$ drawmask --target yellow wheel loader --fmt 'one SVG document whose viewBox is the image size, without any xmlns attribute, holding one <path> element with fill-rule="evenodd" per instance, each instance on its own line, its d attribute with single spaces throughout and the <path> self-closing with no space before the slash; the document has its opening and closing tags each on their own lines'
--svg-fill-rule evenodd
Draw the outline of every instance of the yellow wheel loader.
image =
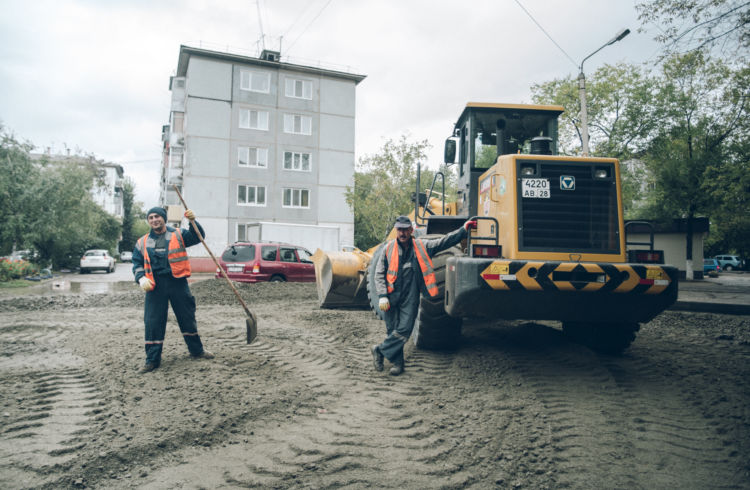
<svg viewBox="0 0 750 490">
<path fill-rule="evenodd" d="M 557 153 L 557 125 L 562 106 L 479 103 L 468 103 L 456 123 L 452 136 L 445 141 L 445 163 L 459 165 L 457 202 L 447 204 L 430 194 L 416 194 L 413 218 L 418 226 L 417 234 L 433 236 L 449 232 L 471 217 L 479 222 L 463 245 L 432 257 L 440 292 L 437 297 L 422 298 L 412 340 L 418 348 L 446 348 L 458 343 L 463 317 L 561 321 L 564 332 L 575 340 L 603 353 L 618 354 L 632 343 L 641 322 L 647 322 L 676 301 L 678 284 L 677 268 L 663 264 L 663 251 L 653 250 L 653 233 L 650 243 L 627 242 L 623 216 L 619 162 L 611 158 L 562 156 Z M 374 264 L 384 248 L 381 244 L 366 252 L 317 252 L 313 258 L 321 307 L 369 306 L 379 314 L 373 280 Z M 650 246 L 646 249 L 628 250 L 627 245 Z"/>
</svg>

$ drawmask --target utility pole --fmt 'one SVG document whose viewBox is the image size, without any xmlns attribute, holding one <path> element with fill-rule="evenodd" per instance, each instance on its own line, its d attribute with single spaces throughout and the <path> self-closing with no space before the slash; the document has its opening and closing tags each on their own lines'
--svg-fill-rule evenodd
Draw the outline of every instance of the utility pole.
<svg viewBox="0 0 750 490">
<path fill-rule="evenodd" d="M 589 156 L 589 140 L 587 114 L 586 96 L 585 89 L 585 76 L 583 70 L 583 66 L 586 60 L 598 52 L 605 47 L 619 41 L 629 34 L 630 30 L 626 28 L 617 33 L 612 39 L 584 58 L 581 63 L 578 78 L 580 103 L 581 105 L 581 114 L 580 112 L 582 131 L 582 152 L 583 156 Z"/>
</svg>

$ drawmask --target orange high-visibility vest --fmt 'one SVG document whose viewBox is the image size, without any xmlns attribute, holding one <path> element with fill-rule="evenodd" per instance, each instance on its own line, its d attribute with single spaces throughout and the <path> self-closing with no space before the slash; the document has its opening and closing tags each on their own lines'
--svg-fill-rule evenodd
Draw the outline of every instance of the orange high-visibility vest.
<svg viewBox="0 0 750 490">
<path fill-rule="evenodd" d="M 432 262 L 421 239 L 412 238 L 412 243 L 422 274 L 427 291 L 429 295 L 435 297 L 438 293 L 438 289 L 434 272 Z M 391 294 L 394 290 L 394 286 L 398 276 L 399 260 L 398 248 L 396 244 L 396 240 L 393 240 L 387 244 L 386 253 L 389 262 L 386 277 L 387 292 Z"/>
<path fill-rule="evenodd" d="M 191 271 L 189 260 L 183 238 L 181 233 L 178 229 L 174 232 L 167 230 L 168 254 L 168 260 L 172 273 L 175 278 L 190 277 Z M 144 259 L 144 272 L 146 277 L 155 282 L 146 243 L 149 234 L 145 234 L 140 240 L 141 247 Z"/>
</svg>

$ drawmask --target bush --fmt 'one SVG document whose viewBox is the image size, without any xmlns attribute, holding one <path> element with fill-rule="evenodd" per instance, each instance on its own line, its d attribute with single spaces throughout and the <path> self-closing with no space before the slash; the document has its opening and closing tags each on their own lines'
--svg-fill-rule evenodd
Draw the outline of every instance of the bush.
<svg viewBox="0 0 750 490">
<path fill-rule="evenodd" d="M 6 259 L 2 259 L 0 262 L 0 282 L 4 282 L 38 274 L 39 270 L 39 267 L 29 262 L 21 260 L 19 261 L 10 261 Z"/>
</svg>

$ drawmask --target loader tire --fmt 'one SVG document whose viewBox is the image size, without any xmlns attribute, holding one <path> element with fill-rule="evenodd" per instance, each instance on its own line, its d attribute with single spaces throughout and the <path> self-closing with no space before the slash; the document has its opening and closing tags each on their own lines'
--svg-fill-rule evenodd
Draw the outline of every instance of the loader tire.
<svg viewBox="0 0 750 490">
<path fill-rule="evenodd" d="M 618 355 L 628 348 L 635 339 L 636 333 L 640 328 L 639 323 L 604 323 L 582 322 L 563 322 L 563 332 L 569 337 L 576 342 L 586 346 L 599 353 L 611 355 Z"/>
<path fill-rule="evenodd" d="M 462 319 L 449 316 L 445 311 L 444 305 L 446 268 L 446 262 L 449 257 L 463 254 L 459 248 L 453 247 L 438 253 L 432 257 L 433 267 L 439 292 L 435 297 L 421 296 L 419 309 L 412 336 L 414 345 L 419 349 L 432 350 L 438 350 L 455 348 L 460 343 Z M 429 235 L 424 238 L 437 238 Z"/>
<path fill-rule="evenodd" d="M 377 262 L 379 261 L 385 251 L 385 243 L 382 243 L 373 254 L 371 259 L 368 265 L 366 282 L 369 302 L 371 309 L 379 319 L 384 320 L 384 312 L 379 307 L 379 296 L 376 290 L 375 283 L 375 271 Z"/>
</svg>

